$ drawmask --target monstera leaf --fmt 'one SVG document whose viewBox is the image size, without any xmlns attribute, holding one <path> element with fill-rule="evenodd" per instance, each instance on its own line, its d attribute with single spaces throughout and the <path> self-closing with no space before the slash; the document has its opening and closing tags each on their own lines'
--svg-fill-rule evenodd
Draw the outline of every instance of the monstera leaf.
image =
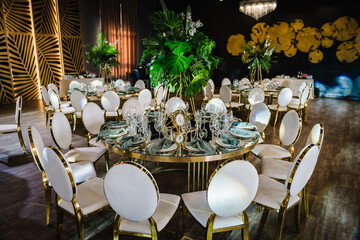
<svg viewBox="0 0 360 240">
<path fill-rule="evenodd" d="M 165 65 L 164 56 L 162 55 L 152 62 L 150 69 L 150 78 L 152 82 L 154 87 L 160 85 L 165 75 L 165 70 L 166 72 Z"/>
<path fill-rule="evenodd" d="M 174 75 L 182 72 L 188 69 L 192 61 L 193 61 L 194 55 L 189 55 L 191 56 L 187 57 L 183 55 L 176 55 L 172 53 L 168 53 L 164 58 L 165 66 L 169 73 Z"/>
<path fill-rule="evenodd" d="M 177 15 L 174 11 L 166 10 L 162 10 L 164 11 L 159 11 L 152 14 L 149 18 L 150 22 L 153 24 L 153 28 L 158 31 L 163 32 L 172 31 L 175 29 L 179 29 L 181 25 L 181 20 L 178 14 Z"/>
<path fill-rule="evenodd" d="M 202 89 L 204 87 L 205 87 L 208 81 L 208 71 L 204 70 L 202 71 L 196 75 L 187 87 L 185 91 L 185 96 L 189 98 L 195 97 Z"/>
<path fill-rule="evenodd" d="M 169 47 L 173 54 L 178 55 L 178 56 L 183 55 L 187 52 L 191 51 L 191 46 L 188 42 L 178 41 L 167 41 L 166 40 L 165 45 Z"/>
</svg>

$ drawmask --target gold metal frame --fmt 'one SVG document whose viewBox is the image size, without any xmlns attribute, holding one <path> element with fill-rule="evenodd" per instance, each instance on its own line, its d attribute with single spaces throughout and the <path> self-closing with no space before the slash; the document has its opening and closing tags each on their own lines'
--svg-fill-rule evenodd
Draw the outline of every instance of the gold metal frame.
<svg viewBox="0 0 360 240">
<path fill-rule="evenodd" d="M 252 202 L 255 204 L 259 206 L 264 208 L 264 212 L 263 214 L 267 214 L 265 211 L 271 210 L 279 212 L 277 224 L 277 231 L 276 240 L 280 240 L 282 236 L 282 232 L 284 224 L 286 212 L 291 209 L 295 207 L 295 219 L 297 230 L 299 230 L 301 205 L 303 197 L 302 190 L 299 193 L 300 200 L 289 208 L 287 208 L 289 200 L 290 200 L 290 190 L 293 178 L 295 174 L 298 167 L 309 150 L 315 145 L 311 144 L 306 147 L 306 148 L 301 154 L 294 167 L 290 175 L 287 187 L 287 191 L 286 195 L 281 204 L 280 209 L 275 209 L 258 203 L 254 201 Z"/>
<path fill-rule="evenodd" d="M 244 223 L 245 224 L 228 227 L 216 229 L 213 229 L 214 222 L 216 217 L 216 213 L 211 213 L 210 217 L 208 219 L 206 229 L 206 238 L 207 240 L 211 240 L 214 233 L 225 232 L 240 229 L 242 230 L 242 239 L 244 240 L 248 240 L 249 238 L 249 224 L 248 217 L 246 211 L 243 211 L 242 216 L 242 218 Z M 209 180 L 208 183 L 210 184 L 211 181 L 218 171 L 227 164 L 233 161 L 238 160 L 236 159 L 231 159 L 225 161 L 218 166 L 211 175 Z M 188 211 L 187 208 L 185 204 L 183 204 L 183 234 L 185 233 L 186 217 Z M 206 190 L 206 197 L 208 193 Z"/>
<path fill-rule="evenodd" d="M 75 217 L 77 223 L 78 235 L 79 239 L 85 239 L 85 235 L 84 228 L 83 218 L 95 213 L 99 212 L 109 207 L 109 205 L 106 206 L 97 210 L 86 215 L 83 215 L 83 214 L 79 205 L 75 199 L 76 195 L 76 184 L 73 177 L 70 169 L 69 166 L 61 153 L 58 149 L 54 147 L 50 147 L 57 155 L 61 161 L 69 177 L 71 185 L 73 192 L 73 196 L 71 202 L 73 206 L 74 212 L 75 214 L 72 213 L 67 211 L 59 206 L 59 204 L 61 200 L 61 199 L 56 193 L 56 200 L 57 222 L 57 237 L 59 238 L 61 233 L 63 222 L 63 214 L 64 212 L 74 217 Z"/>
</svg>

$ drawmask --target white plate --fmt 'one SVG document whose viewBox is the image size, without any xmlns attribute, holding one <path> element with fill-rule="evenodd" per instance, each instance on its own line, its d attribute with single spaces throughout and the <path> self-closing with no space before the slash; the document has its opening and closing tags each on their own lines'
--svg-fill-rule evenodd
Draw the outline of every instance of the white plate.
<svg viewBox="0 0 360 240">
<path fill-rule="evenodd" d="M 185 145 L 185 148 L 190 151 L 193 152 L 200 152 L 200 150 L 191 146 L 188 145 L 189 143 Z"/>
<path fill-rule="evenodd" d="M 256 126 L 250 123 L 246 122 L 238 122 L 234 128 L 237 128 L 251 130 L 256 130 L 257 128 Z"/>
<path fill-rule="evenodd" d="M 107 127 L 109 130 L 114 129 L 118 129 L 127 127 L 127 124 L 126 123 L 122 125 L 113 126 L 109 126 Z"/>
<path fill-rule="evenodd" d="M 237 147 L 236 145 L 236 147 L 230 144 L 224 143 L 222 138 L 219 138 L 215 140 L 215 143 L 222 147 L 227 148 L 238 148 L 242 146 L 243 145 L 241 141 L 237 140 L 238 144 L 239 143 Z"/>
<path fill-rule="evenodd" d="M 132 143 L 134 144 L 130 145 L 133 146 L 144 142 L 146 139 L 145 137 L 141 137 L 138 141 Z M 115 142 L 119 143 L 120 142 L 122 138 L 119 138 L 115 140 L 117 141 Z"/>
<path fill-rule="evenodd" d="M 258 136 L 258 133 L 256 132 L 243 129 L 237 129 L 231 128 L 230 131 L 231 134 L 237 137 L 239 137 L 245 139 L 254 138 Z"/>
<path fill-rule="evenodd" d="M 162 153 L 165 153 L 175 151 L 177 148 L 177 144 L 175 143 L 169 147 L 165 149 L 162 149 L 158 152 Z"/>
</svg>

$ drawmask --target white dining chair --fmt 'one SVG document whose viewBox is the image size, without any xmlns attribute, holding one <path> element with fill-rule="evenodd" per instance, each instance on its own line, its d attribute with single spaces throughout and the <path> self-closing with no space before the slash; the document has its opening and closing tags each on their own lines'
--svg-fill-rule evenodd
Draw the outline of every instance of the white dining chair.
<svg viewBox="0 0 360 240">
<path fill-rule="evenodd" d="M 115 86 L 118 88 L 122 85 L 126 84 L 125 83 L 125 81 L 121 79 L 117 79 L 115 82 Z"/>
<path fill-rule="evenodd" d="M 96 138 L 100 131 L 101 127 L 105 122 L 103 111 L 97 104 L 90 102 L 85 105 L 82 111 L 82 121 L 85 128 L 88 132 L 87 139 L 88 146 L 105 147 L 104 143 L 101 141 L 96 142 Z"/>
<path fill-rule="evenodd" d="M 153 239 L 158 239 L 157 235 L 168 223 L 176 212 L 178 212 L 178 208 L 180 201 L 180 197 L 176 195 L 160 193 L 156 181 L 150 172 L 146 168 L 139 164 L 134 162 L 120 162 L 112 167 L 106 175 L 104 181 L 104 191 L 109 204 L 116 213 L 113 232 L 114 239 L 119 239 L 119 235 L 123 234 L 146 237 Z"/>
<path fill-rule="evenodd" d="M 72 133 L 70 125 L 67 119 L 64 114 L 60 112 L 56 112 L 52 117 L 50 121 L 50 128 L 52 137 L 56 145 L 60 150 L 64 150 L 69 149 L 64 155 L 69 162 L 90 161 L 94 163 L 99 160 L 103 155 L 105 159 L 105 166 L 107 171 L 109 168 L 109 161 L 108 150 L 104 147 L 78 147 L 74 148 L 72 144 Z"/>
<path fill-rule="evenodd" d="M 141 89 L 141 90 L 146 88 L 145 83 L 143 80 L 137 80 L 134 86 L 140 89 Z"/>
<path fill-rule="evenodd" d="M 205 110 L 207 113 L 216 114 L 225 114 L 227 110 L 226 109 L 225 103 L 222 100 L 218 98 L 212 98 L 205 106 Z"/>
<path fill-rule="evenodd" d="M 299 116 L 296 111 L 292 110 L 287 112 L 283 118 L 279 130 L 279 144 L 259 144 L 254 147 L 251 151 L 254 155 L 262 159 L 264 158 L 285 159 L 293 160 L 294 149 L 294 145 L 299 138 L 301 132 L 302 126 L 302 122 Z M 285 148 L 283 148 L 288 146 L 289 150 Z"/>
<path fill-rule="evenodd" d="M 220 98 L 220 94 L 219 93 L 215 93 L 216 87 L 214 82 L 211 78 L 210 80 L 209 78 L 208 83 L 210 86 L 211 92 L 211 96 L 215 98 Z"/>
<path fill-rule="evenodd" d="M 271 115 L 271 113 L 268 107 L 265 103 L 261 102 L 260 102 L 253 105 L 249 115 L 249 122 L 257 127 L 257 131 L 261 134 L 261 139 L 259 139 L 258 143 L 263 143 L 265 140 L 265 130 L 268 125 L 270 121 Z"/>
<path fill-rule="evenodd" d="M 263 158 L 261 161 L 261 174 L 265 175 L 271 178 L 279 180 L 285 180 L 292 165 L 292 162 L 286 161 L 270 158 Z M 307 140 L 306 145 L 313 144 L 319 147 L 319 153 L 322 146 L 324 135 L 324 128 L 323 124 L 317 123 L 319 124 L 315 124 L 309 133 Z M 309 213 L 308 200 L 308 184 L 304 189 L 304 205 L 307 218 Z"/>
<path fill-rule="evenodd" d="M 96 79 L 96 80 L 91 81 L 90 86 L 90 88 L 94 88 L 95 89 L 99 87 L 103 87 L 108 86 L 103 84 L 105 83 L 101 80 Z"/>
<path fill-rule="evenodd" d="M 213 97 L 213 93 L 211 87 L 212 86 L 208 83 L 203 89 L 203 94 L 204 96 L 203 101 L 206 102 L 210 101 Z"/>
<path fill-rule="evenodd" d="M 231 90 L 228 85 L 223 85 L 220 89 L 220 97 L 223 102 L 224 102 L 226 107 L 232 109 L 230 108 L 235 108 L 240 109 L 245 104 L 237 102 L 232 102 L 232 94 Z"/>
<path fill-rule="evenodd" d="M 239 83 L 239 85 L 243 85 L 250 84 L 250 80 L 247 78 L 242 78 Z"/>
<path fill-rule="evenodd" d="M 259 175 L 259 187 L 253 202 L 259 206 L 264 208 L 264 213 L 267 217 L 267 212 L 272 209 L 278 213 L 276 240 L 280 240 L 282 236 L 282 232 L 285 220 L 286 212 L 295 206 L 295 218 L 297 227 L 299 230 L 301 205 L 302 199 L 302 191 L 308 182 L 313 172 L 318 159 L 318 155 L 319 151 L 317 145 L 310 144 L 305 147 L 295 159 L 288 173 L 288 174 L 284 184 L 267 176 L 262 174 Z"/>
<path fill-rule="evenodd" d="M 306 101 L 308 100 L 310 92 L 310 88 L 305 84 L 305 86 L 300 94 L 298 99 L 294 99 L 294 97 L 290 102 L 288 106 L 289 109 L 293 109 L 297 111 L 300 115 L 300 116 L 304 116 L 303 111 L 305 108 Z"/>
<path fill-rule="evenodd" d="M 154 96 L 155 96 L 154 99 L 152 99 L 150 106 L 151 110 L 156 110 L 160 108 L 164 98 L 164 87 L 162 85 L 158 85 L 156 88 L 156 89 Z"/>
<path fill-rule="evenodd" d="M 248 104 L 245 104 L 245 107 L 248 111 L 247 117 L 248 115 L 248 118 L 253 105 L 259 103 L 264 102 L 265 98 L 265 94 L 263 90 L 261 88 L 257 87 L 251 89 L 248 94 L 247 97 Z"/>
<path fill-rule="evenodd" d="M 29 143 L 31 150 L 32 155 L 35 163 L 42 175 L 43 184 L 45 192 L 46 219 L 46 225 L 48 225 L 50 221 L 51 196 L 51 190 L 52 186 L 48 178 L 44 169 L 43 151 L 45 147 L 42 136 L 38 130 L 35 126 L 29 126 L 28 129 Z M 89 161 L 82 161 L 77 163 L 70 163 L 75 183 L 81 183 L 92 177 L 96 177 L 96 172 L 93 163 Z"/>
<path fill-rule="evenodd" d="M 115 91 L 108 91 L 104 93 L 101 98 L 101 104 L 105 111 L 104 112 L 104 116 L 105 118 L 110 117 L 114 117 L 119 120 L 120 120 L 120 116 L 122 113 L 121 109 L 119 109 L 120 105 L 120 99 L 118 95 Z"/>
<path fill-rule="evenodd" d="M 76 90 L 71 93 L 70 98 L 71 104 L 72 106 L 75 110 L 74 120 L 73 127 L 73 132 L 75 132 L 76 128 L 77 119 L 79 118 L 80 120 L 81 116 L 81 113 L 83 108 L 87 103 L 88 102 L 86 96 L 81 92 L 77 90 Z"/>
<path fill-rule="evenodd" d="M 72 80 L 69 85 L 69 90 L 78 89 L 82 88 L 81 87 L 81 84 L 77 81 L 76 80 Z"/>
<path fill-rule="evenodd" d="M 88 179 L 84 182 L 78 185 L 74 182 L 74 176 L 72 167 L 62 153 L 57 149 L 53 147 L 46 147 L 43 152 L 43 161 L 46 174 L 56 193 L 57 230 L 57 237 L 59 240 L 62 229 L 64 212 L 75 218 L 78 231 L 78 239 L 85 240 L 84 222 L 84 218 L 92 214 L 96 213 L 109 207 L 109 205 L 104 193 L 104 182 L 102 178 L 94 177 Z"/>
<path fill-rule="evenodd" d="M 177 110 L 181 109 L 185 109 L 186 107 L 185 103 L 181 98 L 177 97 L 172 97 L 166 102 L 165 107 L 165 114 L 168 116 L 172 113 L 176 111 Z"/>
<path fill-rule="evenodd" d="M 230 231 L 237 229 L 242 229 L 242 239 L 249 239 L 249 223 L 247 214 L 245 210 L 253 200 L 257 192 L 259 180 L 257 172 L 254 166 L 249 162 L 242 160 L 227 160 L 216 168 L 210 178 L 207 191 L 199 191 L 182 194 L 182 199 L 184 203 L 183 210 L 183 224 L 185 230 L 186 214 L 188 211 L 206 230 L 206 239 L 211 240 L 214 233 Z"/>
<path fill-rule="evenodd" d="M 137 115 L 143 115 L 145 112 L 145 108 L 144 110 L 143 106 L 138 99 L 134 98 L 129 98 L 131 99 L 126 100 L 122 108 L 122 113 L 123 119 L 126 119 L 129 114 L 129 113 L 133 113 Z"/>
<path fill-rule="evenodd" d="M 275 111 L 275 115 L 274 126 L 275 128 L 279 115 L 279 113 L 288 111 L 288 105 L 290 102 L 292 98 L 293 94 L 291 89 L 289 88 L 283 88 L 278 95 L 277 104 L 273 104 L 269 105 L 269 109 L 273 111 Z"/>
<path fill-rule="evenodd" d="M 48 86 L 48 92 L 51 88 L 54 91 L 59 98 L 60 103 L 63 108 L 70 107 L 71 104 L 70 101 L 60 101 L 60 95 L 58 87 L 53 83 L 49 83 Z"/>
<path fill-rule="evenodd" d="M 53 89 L 50 89 L 48 90 L 50 102 L 54 112 L 61 112 L 65 114 L 67 116 L 71 118 L 75 118 L 75 109 L 66 104 L 62 104 L 58 95 Z"/>
<path fill-rule="evenodd" d="M 0 135 L 13 133 L 17 133 L 21 148 L 24 153 L 25 151 L 25 145 L 22 134 L 21 129 L 21 123 L 22 103 L 22 97 L 20 96 L 18 97 L 17 97 L 15 109 L 15 124 L 0 124 Z"/>
<path fill-rule="evenodd" d="M 147 109 L 150 105 L 152 99 L 152 95 L 150 90 L 148 89 L 143 89 L 139 92 L 138 99 L 143 106 L 144 109 Z"/>
<path fill-rule="evenodd" d="M 231 80 L 228 78 L 223 78 L 222 83 L 221 81 L 221 86 L 227 85 L 231 85 Z"/>
<path fill-rule="evenodd" d="M 46 116 L 46 125 L 48 125 L 48 123 L 54 109 L 53 108 L 51 105 L 49 95 L 47 90 L 45 86 L 41 86 L 41 94 L 44 105 L 44 108 Z"/>
</svg>

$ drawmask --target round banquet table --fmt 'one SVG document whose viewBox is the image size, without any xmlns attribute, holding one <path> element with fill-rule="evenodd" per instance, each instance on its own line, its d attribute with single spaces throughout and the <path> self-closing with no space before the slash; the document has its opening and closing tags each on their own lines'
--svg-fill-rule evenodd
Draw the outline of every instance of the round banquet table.
<svg viewBox="0 0 360 240">
<path fill-rule="evenodd" d="M 159 153 L 155 154 L 150 154 L 148 151 L 148 146 L 155 141 L 154 140 L 148 143 L 143 143 L 124 149 L 120 149 L 116 142 L 116 138 L 108 138 L 103 136 L 100 138 L 107 148 L 115 153 L 134 159 L 138 159 L 146 161 L 173 163 L 183 163 L 187 164 L 187 178 L 188 192 L 202 190 L 206 189 L 209 176 L 209 162 L 238 158 L 246 154 L 254 148 L 258 142 L 260 137 L 257 137 L 250 140 L 247 140 L 243 146 L 237 148 L 227 149 L 222 148 L 216 144 L 212 144 L 216 149 L 214 154 L 206 155 L 200 155 L 187 150 L 183 145 L 171 154 L 163 154 Z M 166 169 L 163 171 L 169 171 L 175 169 Z M 160 172 L 159 170 L 154 172 Z"/>
</svg>

